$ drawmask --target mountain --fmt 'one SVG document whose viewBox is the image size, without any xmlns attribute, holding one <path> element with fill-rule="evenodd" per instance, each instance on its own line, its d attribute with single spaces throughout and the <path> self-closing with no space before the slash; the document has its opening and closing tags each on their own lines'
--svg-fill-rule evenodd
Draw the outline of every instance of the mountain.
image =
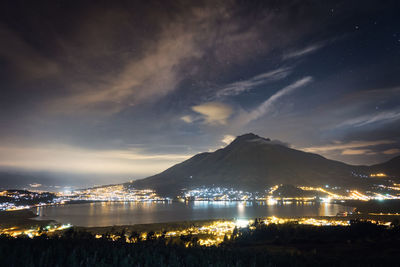
<svg viewBox="0 0 400 267">
<path fill-rule="evenodd" d="M 370 166 L 371 172 L 372 173 L 384 173 L 389 176 L 391 176 L 400 177 L 400 156 L 398 156 L 388 161 L 383 163 Z"/>
<path fill-rule="evenodd" d="M 278 142 L 249 133 L 238 137 L 230 144 L 224 148 L 211 153 L 201 153 L 158 174 L 126 185 L 138 188 L 151 188 L 164 195 L 176 195 L 182 188 L 192 188 L 200 186 L 220 186 L 255 191 L 262 191 L 273 185 L 282 184 L 319 186 L 328 184 L 342 186 L 358 185 L 366 180 L 355 176 L 352 174 L 360 172 L 362 168 L 327 159 L 319 155 L 292 149 Z"/>
</svg>

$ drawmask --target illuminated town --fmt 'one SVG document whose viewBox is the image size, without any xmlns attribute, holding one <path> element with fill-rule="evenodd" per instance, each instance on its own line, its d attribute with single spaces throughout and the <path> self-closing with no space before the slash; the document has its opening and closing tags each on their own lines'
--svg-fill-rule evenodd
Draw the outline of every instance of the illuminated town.
<svg viewBox="0 0 400 267">
<path fill-rule="evenodd" d="M 77 190 L 73 192 L 63 192 L 58 195 L 66 198 L 70 200 L 76 200 L 99 201 L 130 201 L 135 202 L 158 201 L 167 201 L 172 199 L 161 197 L 156 194 L 155 190 L 147 189 L 141 190 L 132 188 L 128 188 L 122 185 L 114 185 L 102 187 L 92 188 L 81 190 Z"/>
<path fill-rule="evenodd" d="M 382 173 L 370 174 L 370 177 L 381 177 L 382 184 L 375 184 L 364 190 L 356 189 L 347 189 L 340 187 L 327 185 L 320 187 L 305 186 L 291 187 L 296 190 L 296 195 L 291 195 L 284 192 L 280 192 L 286 185 L 276 185 L 259 192 L 253 192 L 223 187 L 208 187 L 204 186 L 191 189 L 184 189 L 181 194 L 174 199 L 158 195 L 156 191 L 151 189 L 137 189 L 122 185 L 114 185 L 90 188 L 71 191 L 69 190 L 53 193 L 36 191 L 34 192 L 23 190 L 5 190 L 0 193 L 0 210 L 19 210 L 48 205 L 59 205 L 85 201 L 90 202 L 168 202 L 176 200 L 183 201 L 264 201 L 268 204 L 300 202 L 318 202 L 331 203 L 339 201 L 356 200 L 362 201 L 396 199 L 400 199 L 400 184 L 394 182 L 386 178 L 386 175 Z"/>
</svg>

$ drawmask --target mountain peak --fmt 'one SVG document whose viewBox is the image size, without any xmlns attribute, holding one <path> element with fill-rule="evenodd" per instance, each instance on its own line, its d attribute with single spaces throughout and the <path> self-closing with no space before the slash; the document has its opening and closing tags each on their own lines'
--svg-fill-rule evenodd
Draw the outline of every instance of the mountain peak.
<svg viewBox="0 0 400 267">
<path fill-rule="evenodd" d="M 247 133 L 236 137 L 236 139 L 231 143 L 236 143 L 246 141 L 258 140 L 271 141 L 269 138 L 264 138 L 252 133 Z"/>
<path fill-rule="evenodd" d="M 258 191 L 280 184 L 319 186 L 329 184 L 333 184 L 341 186 L 345 184 L 356 184 L 360 179 L 352 175 L 350 171 L 358 171 L 351 166 L 338 162 L 326 159 L 320 156 L 285 147 L 279 143 L 252 133 L 238 136 L 229 146 L 211 153 L 199 154 L 156 175 L 134 182 L 132 186 L 136 188 L 151 188 L 162 194 L 173 195 L 180 194 L 180 190 L 184 188 L 211 187 L 219 186 L 233 188 Z"/>
</svg>

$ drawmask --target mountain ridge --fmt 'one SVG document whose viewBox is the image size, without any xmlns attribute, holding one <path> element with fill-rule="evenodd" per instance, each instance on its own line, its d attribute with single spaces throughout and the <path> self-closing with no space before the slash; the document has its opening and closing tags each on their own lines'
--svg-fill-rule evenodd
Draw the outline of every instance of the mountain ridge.
<svg viewBox="0 0 400 267">
<path fill-rule="evenodd" d="M 363 186 L 366 182 L 355 175 L 359 173 L 366 175 L 372 170 L 378 170 L 379 167 L 354 166 L 338 161 L 331 160 L 314 153 L 306 152 L 287 147 L 268 138 L 261 137 L 252 133 L 239 136 L 227 146 L 212 152 L 206 152 L 197 154 L 191 158 L 175 165 L 158 174 L 126 184 L 126 185 L 139 188 L 151 188 L 164 195 L 174 195 L 184 188 L 192 188 L 202 186 L 218 186 L 238 188 L 253 191 L 267 188 L 277 184 L 286 184 L 312 186 L 328 184 L 342 186 Z"/>
<path fill-rule="evenodd" d="M 376 173 L 379 172 L 383 172 L 388 175 L 391 176 L 400 176 L 400 155 L 399 155 L 385 162 L 377 164 L 370 166 L 371 170 Z"/>
</svg>

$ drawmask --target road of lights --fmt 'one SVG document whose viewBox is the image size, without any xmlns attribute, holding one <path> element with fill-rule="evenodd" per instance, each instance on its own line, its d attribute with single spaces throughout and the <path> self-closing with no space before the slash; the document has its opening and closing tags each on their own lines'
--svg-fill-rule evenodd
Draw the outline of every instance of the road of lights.
<svg viewBox="0 0 400 267">
<path fill-rule="evenodd" d="M 375 199 L 373 198 L 372 198 L 357 191 L 358 190 L 353 190 L 350 195 L 351 197 L 351 199 L 358 200 L 367 201 L 371 199 Z"/>
<path fill-rule="evenodd" d="M 331 192 L 321 187 L 312 187 L 300 186 L 299 188 L 305 191 L 318 191 L 328 195 L 330 197 L 334 199 L 338 199 L 338 200 L 342 199 L 346 199 L 346 196 L 344 196 L 337 194 Z"/>
<path fill-rule="evenodd" d="M 388 176 L 384 173 L 374 173 L 369 175 L 371 176 L 369 177 L 386 177 Z"/>
<path fill-rule="evenodd" d="M 325 219 L 307 218 L 279 218 L 274 216 L 266 218 L 263 222 L 263 223 L 267 225 L 272 224 L 280 224 L 291 223 L 295 223 L 303 225 L 324 226 L 349 226 L 351 222 L 344 220 Z"/>
</svg>

